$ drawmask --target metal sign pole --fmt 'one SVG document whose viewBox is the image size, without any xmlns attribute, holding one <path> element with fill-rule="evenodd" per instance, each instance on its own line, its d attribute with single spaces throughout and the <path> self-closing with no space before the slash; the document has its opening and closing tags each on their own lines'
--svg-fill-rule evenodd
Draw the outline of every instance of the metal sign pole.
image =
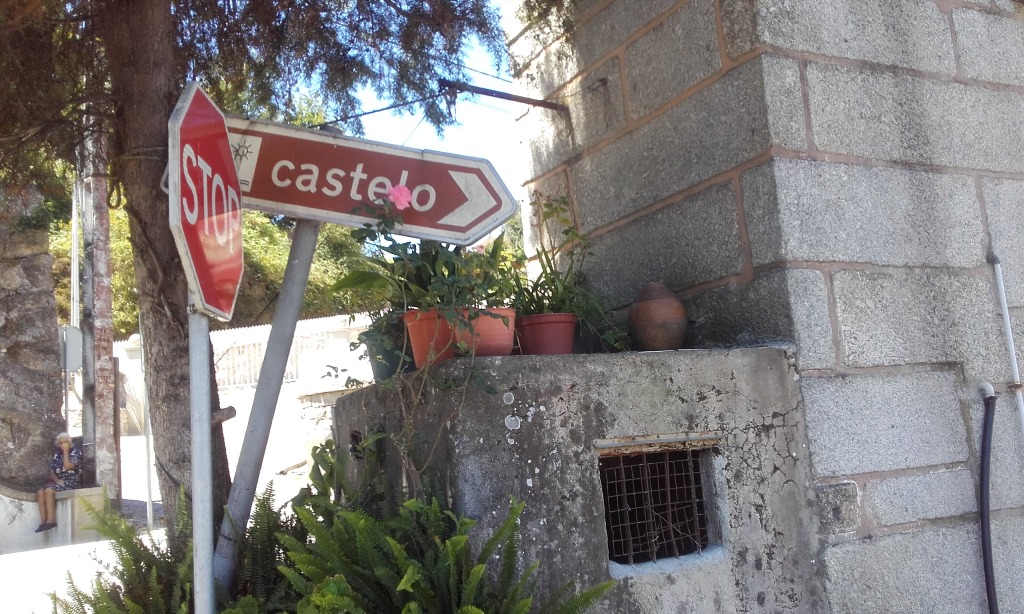
<svg viewBox="0 0 1024 614">
<path fill-rule="evenodd" d="M 196 311 L 190 299 L 189 304 L 189 344 L 192 476 L 192 509 L 194 576 L 194 601 L 196 614 L 214 614 L 215 597 L 212 568 L 213 562 L 214 529 L 213 522 L 211 406 L 209 344 L 209 322 L 207 316 Z"/>
<path fill-rule="evenodd" d="M 240 453 L 217 543 L 214 564 L 216 583 L 224 588 L 230 586 L 235 574 L 235 563 L 239 536 L 247 527 L 278 401 L 297 322 L 300 315 L 320 225 L 313 221 L 300 219 L 297 223 L 281 290 L 271 329 L 246 432 Z"/>
</svg>

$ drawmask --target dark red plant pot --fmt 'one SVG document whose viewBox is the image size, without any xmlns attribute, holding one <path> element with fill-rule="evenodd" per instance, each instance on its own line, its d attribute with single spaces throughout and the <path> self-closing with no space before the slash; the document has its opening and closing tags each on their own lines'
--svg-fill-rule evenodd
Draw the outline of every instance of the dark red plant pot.
<svg viewBox="0 0 1024 614">
<path fill-rule="evenodd" d="M 569 313 L 555 313 L 551 314 L 538 314 L 521 317 L 517 323 L 517 331 L 522 354 L 529 355 L 543 355 L 572 354 L 576 334 L 577 316 Z"/>
</svg>

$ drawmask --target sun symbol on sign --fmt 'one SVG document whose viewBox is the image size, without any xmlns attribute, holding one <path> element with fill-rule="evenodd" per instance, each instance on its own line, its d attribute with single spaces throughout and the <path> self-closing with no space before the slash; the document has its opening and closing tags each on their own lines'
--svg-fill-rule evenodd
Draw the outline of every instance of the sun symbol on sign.
<svg viewBox="0 0 1024 614">
<path fill-rule="evenodd" d="M 246 160 L 252 152 L 252 148 L 247 140 L 241 140 L 232 146 L 233 156 L 236 161 Z"/>
</svg>

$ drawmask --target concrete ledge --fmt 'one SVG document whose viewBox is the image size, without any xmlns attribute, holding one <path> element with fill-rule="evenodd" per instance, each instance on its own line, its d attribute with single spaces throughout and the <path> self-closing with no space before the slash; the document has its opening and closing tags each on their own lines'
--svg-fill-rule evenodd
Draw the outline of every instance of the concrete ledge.
<svg viewBox="0 0 1024 614">
<path fill-rule="evenodd" d="M 105 502 L 104 487 L 88 487 L 59 492 L 55 493 L 58 542 L 62 545 L 81 543 L 100 539 L 100 535 L 89 526 L 94 524 L 86 503 L 96 510 L 102 510 Z"/>
</svg>

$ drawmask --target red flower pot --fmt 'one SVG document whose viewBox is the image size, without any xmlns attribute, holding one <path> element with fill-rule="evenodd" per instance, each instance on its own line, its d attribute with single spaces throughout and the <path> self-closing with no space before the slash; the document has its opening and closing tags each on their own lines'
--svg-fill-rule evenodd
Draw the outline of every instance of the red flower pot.
<svg viewBox="0 0 1024 614">
<path fill-rule="evenodd" d="M 552 314 L 538 314 L 521 317 L 517 322 L 517 331 L 522 354 L 537 355 L 572 354 L 576 334 L 577 316 L 569 313 L 554 313 Z"/>
</svg>

